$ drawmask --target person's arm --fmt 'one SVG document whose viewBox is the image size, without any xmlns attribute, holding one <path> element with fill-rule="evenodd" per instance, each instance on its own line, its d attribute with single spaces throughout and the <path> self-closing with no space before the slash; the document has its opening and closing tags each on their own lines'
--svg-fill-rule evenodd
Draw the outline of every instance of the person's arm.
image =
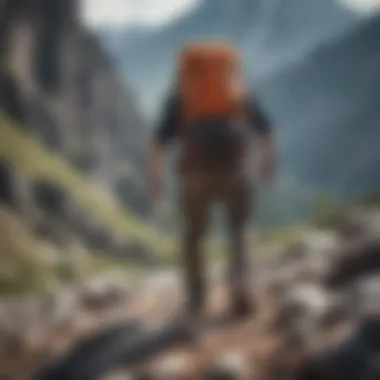
<svg viewBox="0 0 380 380">
<path fill-rule="evenodd" d="M 272 184 L 275 178 L 277 153 L 276 148 L 276 144 L 272 121 L 269 116 L 257 101 L 250 101 L 248 105 L 252 128 L 259 137 L 263 148 L 262 152 L 263 154 L 263 166 L 261 172 L 261 178 L 265 184 Z"/>
<path fill-rule="evenodd" d="M 262 178 L 265 184 L 272 184 L 276 177 L 277 162 L 276 158 L 277 154 L 276 149 L 276 143 L 274 133 L 269 134 L 264 136 L 262 142 L 264 147 L 263 152 L 264 155 L 263 160 L 263 165 Z"/>
<path fill-rule="evenodd" d="M 178 99 L 175 95 L 171 95 L 168 99 L 165 105 L 160 122 L 157 129 L 155 131 L 149 147 L 148 168 L 148 185 L 150 198 L 152 202 L 156 202 L 161 195 L 163 184 L 163 176 L 166 154 L 166 150 L 167 144 L 173 141 L 178 136 L 179 118 L 179 103 Z"/>
</svg>

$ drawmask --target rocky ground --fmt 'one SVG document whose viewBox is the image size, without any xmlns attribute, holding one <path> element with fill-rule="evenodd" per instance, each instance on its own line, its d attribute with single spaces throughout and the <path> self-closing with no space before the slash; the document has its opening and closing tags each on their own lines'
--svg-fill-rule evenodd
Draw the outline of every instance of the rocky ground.
<svg viewBox="0 0 380 380">
<path fill-rule="evenodd" d="M 124 355 L 118 372 L 108 374 L 103 379 L 155 379 L 159 380 L 182 379 L 312 380 L 333 379 L 371 380 L 380 379 L 380 212 L 375 210 L 356 211 L 339 231 L 317 231 L 307 234 L 299 241 L 286 248 L 276 259 L 257 261 L 252 268 L 252 298 L 258 307 L 256 313 L 244 321 L 223 325 L 205 332 L 197 342 L 190 344 L 184 331 L 167 322 L 180 307 L 182 296 L 179 276 L 173 272 L 158 272 L 133 284 L 106 279 L 40 298 L 3 302 L 0 309 L 0 380 L 26 380 L 31 378 L 34 371 L 65 356 L 83 338 L 99 332 L 99 328 L 123 321 L 134 321 L 138 324 L 108 330 L 103 346 L 108 348 L 95 357 L 99 375 L 104 361 L 117 353 L 117 346 L 137 335 L 131 346 L 135 351 Z M 227 305 L 226 290 L 221 276 L 217 275 L 211 281 L 207 314 L 214 316 L 222 315 Z M 156 354 L 148 358 L 149 349 L 154 346 Z M 155 329 L 161 325 L 166 326 L 159 335 Z M 50 379 L 60 380 L 59 373 Z M 90 379 L 83 375 L 74 379 Z M 141 347 L 141 336 L 146 339 Z"/>
</svg>

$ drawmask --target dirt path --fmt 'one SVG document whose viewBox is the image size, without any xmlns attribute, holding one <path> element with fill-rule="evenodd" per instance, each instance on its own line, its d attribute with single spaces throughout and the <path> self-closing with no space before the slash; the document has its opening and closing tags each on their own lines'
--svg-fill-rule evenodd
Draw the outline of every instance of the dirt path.
<svg viewBox="0 0 380 380">
<path fill-rule="evenodd" d="M 227 324 L 204 335 L 195 345 L 183 344 L 150 359 L 138 368 L 129 368 L 105 379 L 199 380 L 206 379 L 276 380 L 288 379 L 296 380 L 309 378 L 296 377 L 296 372 L 340 343 L 350 339 L 357 329 L 366 326 L 369 313 L 375 313 L 380 324 L 380 292 L 380 240 L 378 234 L 339 239 L 327 235 L 308 236 L 308 244 L 294 247 L 273 262 L 263 263 L 252 273 L 251 296 L 256 306 L 256 313 L 240 323 Z M 98 332 L 100 327 L 124 320 L 138 320 L 153 334 L 158 326 L 167 324 L 181 308 L 182 292 L 178 274 L 171 272 L 162 272 L 149 277 L 123 294 L 116 302 L 110 304 L 108 296 L 99 299 L 96 307 L 91 310 L 85 307 L 80 293 L 74 294 L 77 301 L 73 304 L 70 316 L 56 324 L 41 323 L 27 339 L 10 341 L 7 354 L 0 356 L 0 380 L 27 380 L 33 370 L 67 352 L 83 337 Z M 210 319 L 224 315 L 228 309 L 228 298 L 223 278 L 212 282 L 205 314 Z M 365 365 L 354 355 L 353 362 L 364 376 L 372 359 L 372 355 L 380 355 L 380 341 L 379 349 L 367 349 L 368 360 Z M 372 324 L 369 330 L 373 336 L 380 336 L 380 327 Z M 366 336 L 359 345 L 372 348 Z M 334 368 L 335 360 L 319 367 Z M 326 373 L 314 379 L 328 380 Z M 361 380 L 365 378 L 352 377 L 352 380 Z"/>
</svg>

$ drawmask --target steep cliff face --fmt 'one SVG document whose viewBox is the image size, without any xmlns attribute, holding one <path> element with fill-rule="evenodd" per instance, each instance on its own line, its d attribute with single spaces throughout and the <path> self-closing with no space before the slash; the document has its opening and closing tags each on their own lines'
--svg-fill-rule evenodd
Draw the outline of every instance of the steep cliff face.
<svg viewBox="0 0 380 380">
<path fill-rule="evenodd" d="M 147 243 L 151 232 L 139 218 L 147 213 L 148 207 L 142 173 L 145 165 L 146 130 L 132 91 L 121 81 L 118 73 L 96 37 L 83 29 L 78 20 L 75 0 L 60 2 L 48 0 L 10 0 L 0 3 L 0 47 L 1 53 L 0 80 L 0 208 L 10 206 L 35 234 L 56 244 L 67 246 L 74 244 L 84 245 L 91 253 L 107 253 L 127 260 L 132 257 L 140 262 L 150 258 L 151 250 Z"/>
<path fill-rule="evenodd" d="M 2 2 L 2 35 L 0 43 L 4 59 L 1 74 L 1 108 L 17 119 L 25 129 L 71 164 L 111 193 L 120 188 L 120 183 L 127 184 L 135 198 L 128 202 L 128 195 L 122 194 L 132 208 L 136 206 L 138 212 L 144 212 L 144 194 L 137 174 L 144 164 L 145 129 L 135 101 L 134 95 L 120 80 L 119 75 L 97 39 L 80 26 L 77 16 L 77 2 L 73 0 L 62 2 L 52 2 L 48 0 L 14 0 Z"/>
</svg>

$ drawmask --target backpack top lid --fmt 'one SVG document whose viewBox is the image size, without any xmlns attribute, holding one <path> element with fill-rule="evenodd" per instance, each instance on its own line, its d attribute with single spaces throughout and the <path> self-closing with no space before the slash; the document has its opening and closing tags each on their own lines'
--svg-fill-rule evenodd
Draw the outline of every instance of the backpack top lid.
<svg viewBox="0 0 380 380">
<path fill-rule="evenodd" d="M 244 88 L 244 82 L 239 53 L 232 45 L 222 42 L 201 42 L 199 43 L 193 43 L 185 46 L 180 55 L 179 62 L 179 79 L 181 94 L 184 106 L 185 120 L 189 121 L 212 116 L 228 116 L 238 108 L 243 96 Z"/>
<path fill-rule="evenodd" d="M 183 67 L 195 60 L 205 60 L 214 58 L 219 60 L 228 61 L 233 64 L 238 64 L 240 59 L 238 52 L 233 45 L 223 42 L 197 42 L 191 43 L 184 47 L 181 53 L 180 58 L 180 66 Z"/>
</svg>

